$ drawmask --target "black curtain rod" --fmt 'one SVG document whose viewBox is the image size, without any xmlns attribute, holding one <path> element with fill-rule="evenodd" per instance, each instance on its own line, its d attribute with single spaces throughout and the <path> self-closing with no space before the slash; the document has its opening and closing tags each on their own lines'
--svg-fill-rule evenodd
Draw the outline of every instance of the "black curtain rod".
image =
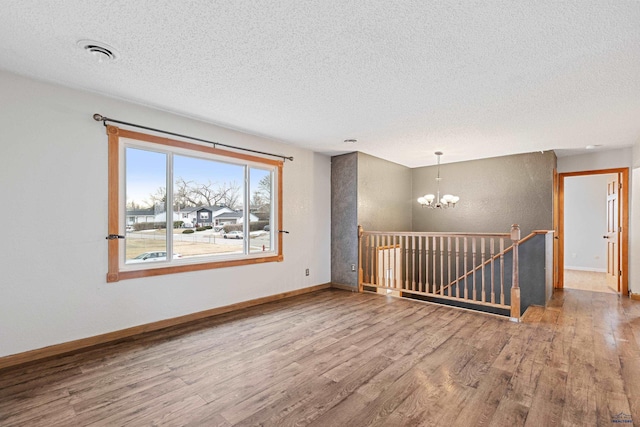
<svg viewBox="0 0 640 427">
<path fill-rule="evenodd" d="M 93 116 L 94 120 L 98 121 L 102 121 L 104 126 L 107 126 L 107 122 L 115 123 L 161 133 L 193 140 L 210 144 L 212 144 L 214 149 L 217 146 L 259 154 L 280 158 L 286 161 L 287 160 L 293 161 L 294 158 L 281 155 L 246 148 L 233 146 L 186 135 L 176 133 L 136 124 L 126 122 L 102 116 L 101 114 L 95 113 Z"/>
</svg>

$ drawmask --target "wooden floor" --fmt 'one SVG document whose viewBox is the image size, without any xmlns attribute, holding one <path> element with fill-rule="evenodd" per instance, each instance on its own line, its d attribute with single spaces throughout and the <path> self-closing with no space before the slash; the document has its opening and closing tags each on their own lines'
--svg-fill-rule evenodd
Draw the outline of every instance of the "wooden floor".
<svg viewBox="0 0 640 427">
<path fill-rule="evenodd" d="M 221 316 L 184 327 L 21 368 L 0 371 L 0 426 L 123 426 L 174 425 L 212 426 L 253 425 L 276 426 L 460 426 L 483 425 L 508 426 L 572 426 L 640 425 L 640 303 L 610 294 L 572 290 L 557 293 L 548 308 L 529 311 L 524 323 L 516 324 L 502 318 L 419 302 L 334 290 L 326 290 Z"/>
<path fill-rule="evenodd" d="M 607 273 L 566 269 L 565 267 L 564 272 L 564 289 L 570 289 L 587 290 L 589 291 L 611 293 L 618 293 L 616 289 L 607 280 Z"/>
</svg>

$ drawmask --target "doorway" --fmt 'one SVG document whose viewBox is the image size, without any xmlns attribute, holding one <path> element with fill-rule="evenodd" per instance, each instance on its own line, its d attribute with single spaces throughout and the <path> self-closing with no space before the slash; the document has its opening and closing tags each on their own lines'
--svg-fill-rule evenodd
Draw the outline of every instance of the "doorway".
<svg viewBox="0 0 640 427">
<path fill-rule="evenodd" d="M 622 295 L 628 295 L 628 178 L 628 168 L 611 169 L 565 173 L 558 174 L 557 196 L 558 249 L 555 288 L 565 288 L 565 265 L 575 265 L 577 272 L 572 269 L 568 278 L 575 278 L 587 287 L 596 285 L 592 282 L 602 278 L 611 290 Z M 589 197 L 576 198 L 568 190 L 573 187 L 578 188 L 588 188 L 588 185 L 574 186 L 576 177 L 584 177 L 588 180 L 604 183 L 593 201 L 594 206 L 579 206 L 581 221 L 587 223 L 590 228 L 596 228 L 600 235 L 594 237 L 605 239 L 601 246 L 595 243 L 593 233 L 582 233 L 565 222 L 565 213 L 576 209 L 575 203 L 587 203 Z M 595 249 L 590 252 L 581 250 L 588 246 Z M 592 215 L 595 211 L 604 212 L 605 216 L 599 215 Z M 593 225 L 593 221 L 602 221 L 601 226 Z M 591 241 L 589 245 L 585 243 L 590 237 Z M 567 248 L 567 242 L 572 244 Z M 591 270 L 592 274 L 586 274 Z M 593 274 L 598 272 L 602 275 Z"/>
</svg>

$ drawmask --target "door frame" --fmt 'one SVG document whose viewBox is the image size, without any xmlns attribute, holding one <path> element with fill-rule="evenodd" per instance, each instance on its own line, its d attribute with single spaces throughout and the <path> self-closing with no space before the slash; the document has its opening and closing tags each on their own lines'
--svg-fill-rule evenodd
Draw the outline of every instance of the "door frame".
<svg viewBox="0 0 640 427">
<path fill-rule="evenodd" d="M 619 206 L 620 222 L 619 224 L 621 228 L 619 245 L 620 247 L 620 285 L 621 295 L 625 296 L 629 296 L 628 285 L 629 270 L 628 261 L 629 239 L 629 167 L 572 172 L 558 173 L 557 185 L 554 185 L 554 199 L 558 201 L 554 206 L 554 219 L 557 219 L 557 232 L 556 239 L 558 240 L 557 255 L 556 260 L 557 264 L 553 271 L 558 273 L 553 285 L 557 289 L 563 289 L 564 285 L 564 179 L 568 177 L 583 176 L 618 173 L 620 185 L 618 202 Z"/>
</svg>

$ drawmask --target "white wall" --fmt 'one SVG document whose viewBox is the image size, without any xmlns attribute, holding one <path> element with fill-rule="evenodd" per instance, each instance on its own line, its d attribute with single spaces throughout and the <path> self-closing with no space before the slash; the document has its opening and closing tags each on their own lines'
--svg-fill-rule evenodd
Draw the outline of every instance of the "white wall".
<svg viewBox="0 0 640 427">
<path fill-rule="evenodd" d="M 616 174 L 604 174 L 602 175 L 595 175 L 568 177 L 564 179 L 564 211 L 565 219 L 564 224 L 565 268 L 592 271 L 606 272 L 606 262 L 607 252 L 606 240 L 602 237 L 606 232 L 607 211 L 606 207 L 607 195 L 607 183 L 615 178 Z"/>
<path fill-rule="evenodd" d="M 636 207 L 636 203 L 640 203 L 640 177 L 637 176 L 639 172 L 634 172 L 632 165 L 633 155 L 638 157 L 637 167 L 640 169 L 640 148 L 633 147 L 604 151 L 574 156 L 558 157 L 558 173 L 596 170 L 612 168 L 621 168 L 628 167 L 631 173 L 629 194 L 630 198 L 629 259 L 629 290 L 635 293 L 640 293 L 640 284 L 637 283 L 640 278 L 640 271 L 633 268 L 634 264 L 639 265 L 635 262 L 640 260 L 636 258 L 640 256 L 640 235 L 635 235 L 635 229 L 640 228 L 640 205 Z"/>
<path fill-rule="evenodd" d="M 632 147 L 603 151 L 596 151 L 586 154 L 562 157 L 558 157 L 557 162 L 557 167 L 558 173 L 616 168 L 631 167 Z"/>
<path fill-rule="evenodd" d="M 330 282 L 330 158 L 313 152 L 110 98 L 32 80 L 0 71 L 0 222 L 3 226 L 0 252 L 0 356 L 7 355 L 266 296 Z M 295 160 L 284 165 L 284 228 L 291 233 L 284 235 L 284 262 L 228 268 L 106 283 L 107 259 L 107 140 L 103 126 L 91 118 L 93 113 L 235 145 L 294 156 Z M 310 269 L 310 276 L 304 277 L 305 267 Z M 17 211 L 21 221 L 14 219 Z"/>
</svg>

